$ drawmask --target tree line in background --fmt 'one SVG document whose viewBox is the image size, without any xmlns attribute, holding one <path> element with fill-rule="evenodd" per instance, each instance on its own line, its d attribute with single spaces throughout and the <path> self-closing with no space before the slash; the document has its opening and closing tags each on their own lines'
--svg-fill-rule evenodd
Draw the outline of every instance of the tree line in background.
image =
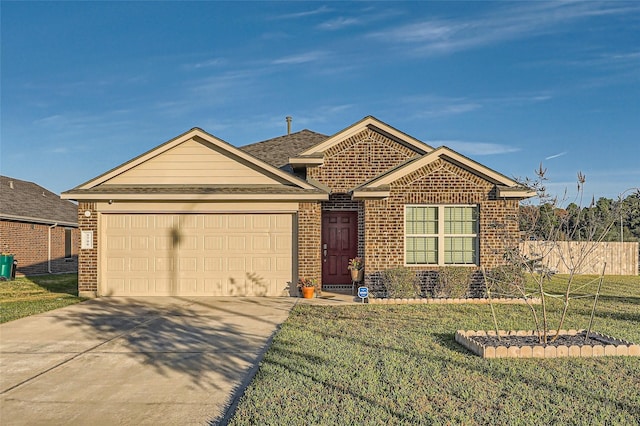
<svg viewBox="0 0 640 426">
<path fill-rule="evenodd" d="M 536 205 L 520 205 L 519 225 L 522 234 L 532 239 L 562 241 L 583 241 L 591 239 L 595 235 L 602 235 L 602 241 L 611 242 L 635 242 L 640 241 L 640 190 L 635 189 L 632 193 L 623 198 L 615 200 L 602 197 L 597 200 L 593 199 L 589 206 L 582 207 L 574 202 L 568 204 L 565 208 L 559 207 L 555 200 L 546 201 Z"/>
</svg>

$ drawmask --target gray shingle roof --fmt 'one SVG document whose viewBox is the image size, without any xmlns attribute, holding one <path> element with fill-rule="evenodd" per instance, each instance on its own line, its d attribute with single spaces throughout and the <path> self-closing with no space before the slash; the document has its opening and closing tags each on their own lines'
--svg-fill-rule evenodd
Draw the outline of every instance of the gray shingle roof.
<svg viewBox="0 0 640 426">
<path fill-rule="evenodd" d="M 264 161 L 269 164 L 278 168 L 282 168 L 287 165 L 290 157 L 294 157 L 300 153 L 328 138 L 328 136 L 305 129 L 298 132 L 239 147 L 239 149 Z"/>
<path fill-rule="evenodd" d="M 56 194 L 34 183 L 0 175 L 0 217 L 39 223 L 58 223 L 71 226 L 77 226 L 77 207 L 74 203 L 62 199 Z"/>
</svg>

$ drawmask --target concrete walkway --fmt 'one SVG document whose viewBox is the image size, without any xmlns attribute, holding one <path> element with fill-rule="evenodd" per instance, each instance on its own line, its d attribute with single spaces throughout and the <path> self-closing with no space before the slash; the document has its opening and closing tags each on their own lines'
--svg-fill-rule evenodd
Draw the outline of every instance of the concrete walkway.
<svg viewBox="0 0 640 426">
<path fill-rule="evenodd" d="M 156 297 L 152 298 L 102 298 L 7 323 L 0 326 L 0 425 L 93 425 L 112 424 L 126 425 L 207 424 L 220 419 L 230 403 L 246 385 L 256 371 L 258 362 L 278 327 L 287 317 L 292 307 L 303 299 L 293 298 L 187 298 Z M 341 304 L 350 302 L 328 297 L 302 302 L 318 304 Z"/>
</svg>

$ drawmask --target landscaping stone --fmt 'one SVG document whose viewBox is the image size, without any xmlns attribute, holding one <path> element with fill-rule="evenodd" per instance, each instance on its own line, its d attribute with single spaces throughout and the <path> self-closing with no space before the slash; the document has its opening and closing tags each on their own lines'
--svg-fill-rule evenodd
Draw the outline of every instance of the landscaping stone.
<svg viewBox="0 0 640 426">
<path fill-rule="evenodd" d="M 465 330 L 458 330 L 456 336 L 455 341 L 472 352 L 485 358 L 544 358 L 577 357 L 620 356 L 640 356 L 640 345 L 594 332 L 589 333 L 588 338 L 585 330 L 559 330 L 558 340 L 551 342 L 551 338 L 556 334 L 556 330 L 549 330 L 548 335 L 549 342 L 540 345 L 536 331 L 510 330 Z"/>
</svg>

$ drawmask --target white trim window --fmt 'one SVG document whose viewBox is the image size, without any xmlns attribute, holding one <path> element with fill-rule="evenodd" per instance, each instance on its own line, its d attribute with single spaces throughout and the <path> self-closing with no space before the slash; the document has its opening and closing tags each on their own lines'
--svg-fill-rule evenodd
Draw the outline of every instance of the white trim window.
<svg viewBox="0 0 640 426">
<path fill-rule="evenodd" d="M 405 265 L 478 265 L 478 206 L 474 205 L 406 205 L 405 210 Z"/>
</svg>

